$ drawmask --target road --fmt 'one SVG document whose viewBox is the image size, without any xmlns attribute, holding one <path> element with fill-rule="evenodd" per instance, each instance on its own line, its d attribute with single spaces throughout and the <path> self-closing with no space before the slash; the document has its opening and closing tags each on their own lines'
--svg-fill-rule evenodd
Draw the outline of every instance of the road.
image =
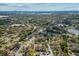
<svg viewBox="0 0 79 59">
<path fill-rule="evenodd" d="M 50 56 L 54 56 L 53 52 L 52 54 L 52 49 L 51 49 L 49 44 L 47 44 L 49 52 L 50 52 Z"/>
<path fill-rule="evenodd" d="M 23 47 L 23 45 L 21 45 L 17 52 L 16 51 L 15 56 L 20 56 L 19 51 L 20 53 L 20 51 Z"/>
</svg>

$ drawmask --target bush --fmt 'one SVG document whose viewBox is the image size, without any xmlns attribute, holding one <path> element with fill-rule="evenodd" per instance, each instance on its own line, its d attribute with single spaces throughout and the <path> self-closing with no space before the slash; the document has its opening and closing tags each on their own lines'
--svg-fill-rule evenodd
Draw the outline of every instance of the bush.
<svg viewBox="0 0 79 59">
<path fill-rule="evenodd" d="M 0 51 L 0 56 L 7 56 L 7 53 L 5 51 L 1 50 Z"/>
<path fill-rule="evenodd" d="M 61 49 L 66 57 L 67 54 L 68 56 L 68 52 L 67 41 L 66 43 L 65 41 L 60 44 Z"/>
</svg>

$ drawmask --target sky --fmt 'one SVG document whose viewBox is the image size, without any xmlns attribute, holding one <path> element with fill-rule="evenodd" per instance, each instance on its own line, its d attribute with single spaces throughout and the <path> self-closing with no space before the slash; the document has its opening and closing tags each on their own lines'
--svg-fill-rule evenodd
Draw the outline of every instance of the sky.
<svg viewBox="0 0 79 59">
<path fill-rule="evenodd" d="M 79 3 L 0 3 L 0 11 L 79 11 Z"/>
</svg>

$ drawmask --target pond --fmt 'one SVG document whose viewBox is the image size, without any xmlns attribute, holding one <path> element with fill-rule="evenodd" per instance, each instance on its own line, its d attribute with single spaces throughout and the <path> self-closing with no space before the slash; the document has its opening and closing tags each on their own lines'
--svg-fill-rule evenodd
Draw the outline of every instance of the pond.
<svg viewBox="0 0 79 59">
<path fill-rule="evenodd" d="M 79 30 L 77 29 L 68 29 L 68 32 L 76 35 L 79 35 Z"/>
</svg>

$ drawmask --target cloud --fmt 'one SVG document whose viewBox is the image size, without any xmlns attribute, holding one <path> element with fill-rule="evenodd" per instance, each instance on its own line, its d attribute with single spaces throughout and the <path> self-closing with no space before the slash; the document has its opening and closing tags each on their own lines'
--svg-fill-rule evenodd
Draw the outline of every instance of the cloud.
<svg viewBox="0 0 79 59">
<path fill-rule="evenodd" d="M 75 10 L 79 10 L 79 3 L 0 3 L 0 11 L 69 11 L 72 10 L 70 11 Z"/>
</svg>

